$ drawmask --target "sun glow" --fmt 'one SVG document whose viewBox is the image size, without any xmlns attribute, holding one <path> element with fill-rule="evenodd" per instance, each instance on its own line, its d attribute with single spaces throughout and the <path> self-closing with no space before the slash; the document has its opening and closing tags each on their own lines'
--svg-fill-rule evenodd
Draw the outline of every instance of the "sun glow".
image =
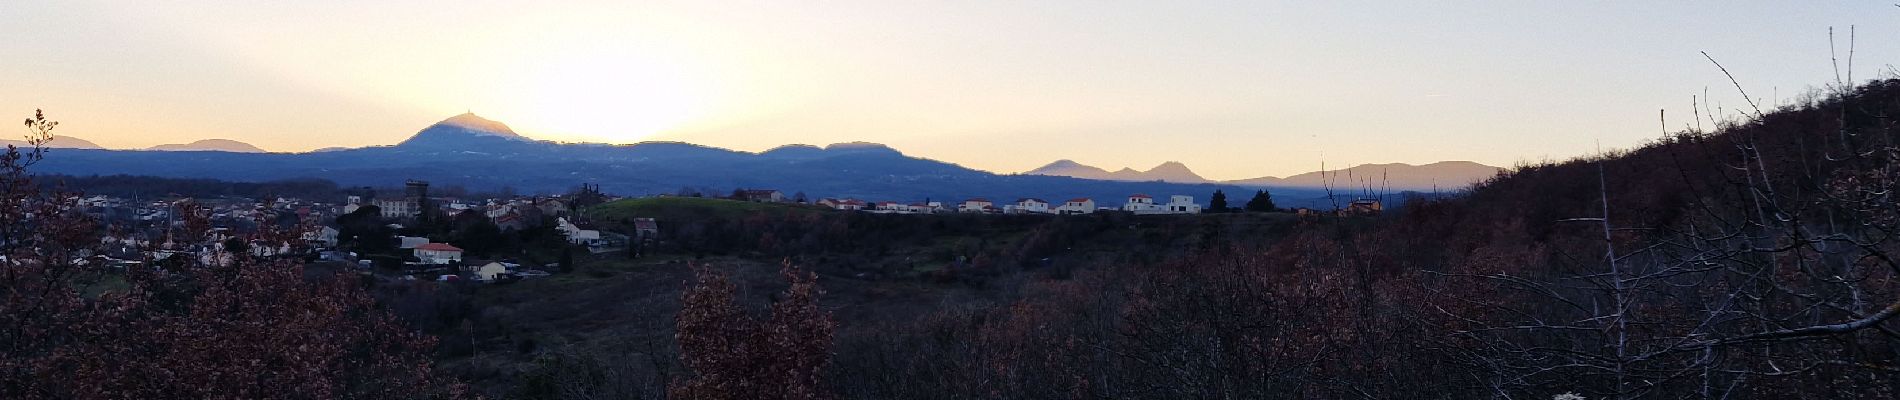
<svg viewBox="0 0 1900 400">
<path fill-rule="evenodd" d="M 514 71 L 504 72 L 499 79 L 509 83 L 506 90 L 496 92 L 494 102 L 499 115 L 522 131 L 549 139 L 627 143 L 636 142 L 705 117 L 710 111 L 716 88 L 705 83 L 681 62 L 629 51 L 615 52 L 595 51 L 582 53 L 568 52 L 541 57 L 530 57 Z"/>
</svg>

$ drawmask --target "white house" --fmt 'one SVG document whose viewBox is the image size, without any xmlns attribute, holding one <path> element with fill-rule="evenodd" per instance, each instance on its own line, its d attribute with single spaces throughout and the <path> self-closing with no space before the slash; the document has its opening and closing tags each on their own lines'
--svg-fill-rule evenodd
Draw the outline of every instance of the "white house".
<svg viewBox="0 0 1900 400">
<path fill-rule="evenodd" d="M 885 213 L 910 213 L 914 212 L 912 206 L 901 203 L 886 201 L 877 203 L 876 210 Z"/>
<path fill-rule="evenodd" d="M 1192 196 L 1180 195 L 1172 195 L 1169 202 L 1166 206 L 1167 213 L 1176 214 L 1197 214 L 1201 212 L 1201 207 L 1195 203 Z"/>
<path fill-rule="evenodd" d="M 860 211 L 864 209 L 867 203 L 861 200 L 846 198 L 848 199 L 842 199 L 837 201 L 835 208 L 839 210 L 850 211 Z"/>
<path fill-rule="evenodd" d="M 601 233 L 597 230 L 582 229 L 571 223 L 563 217 L 557 218 L 557 229 L 563 232 L 569 242 L 575 244 L 592 243 L 601 240 Z"/>
<path fill-rule="evenodd" d="M 866 204 L 864 201 L 855 199 L 822 198 L 815 202 L 816 205 L 832 208 L 837 210 L 854 211 L 864 210 Z"/>
<path fill-rule="evenodd" d="M 384 218 L 393 219 L 409 218 L 414 217 L 423 211 L 417 202 L 404 199 L 395 199 L 391 200 L 381 199 L 373 201 L 373 205 L 377 206 L 380 210 L 380 216 Z"/>
<path fill-rule="evenodd" d="M 1018 200 L 1015 206 L 1015 211 L 1021 213 L 1049 213 L 1050 211 L 1048 202 L 1035 198 L 1023 198 Z"/>
<path fill-rule="evenodd" d="M 324 226 L 318 230 L 304 233 L 303 237 L 306 241 L 316 245 L 328 247 L 329 246 L 335 246 L 340 232 L 332 227 Z"/>
<path fill-rule="evenodd" d="M 512 272 L 508 266 L 499 262 L 491 262 L 476 268 L 474 272 L 478 280 L 492 282 L 502 275 Z"/>
<path fill-rule="evenodd" d="M 1155 204 L 1152 197 L 1144 194 L 1135 194 L 1130 196 L 1122 207 L 1123 211 L 1133 212 L 1137 214 L 1160 214 L 1162 210 L 1159 205 Z"/>
<path fill-rule="evenodd" d="M 1096 206 L 1092 199 L 1088 198 L 1075 198 L 1065 201 L 1063 205 L 1057 207 L 1056 212 L 1063 215 L 1086 214 L 1092 213 L 1096 210 Z"/>
<path fill-rule="evenodd" d="M 414 254 L 422 263 L 429 264 L 449 264 L 459 262 L 462 258 L 463 250 L 445 243 L 427 243 L 414 248 Z"/>
<path fill-rule="evenodd" d="M 958 208 L 958 212 L 971 213 L 980 213 L 989 212 L 989 210 L 994 208 L 993 203 L 986 199 L 980 198 L 974 198 L 964 201 Z"/>
<path fill-rule="evenodd" d="M 908 205 L 912 213 L 920 213 L 931 214 L 945 212 L 944 207 L 942 202 L 930 201 L 931 202 L 919 203 L 912 203 Z"/>
</svg>

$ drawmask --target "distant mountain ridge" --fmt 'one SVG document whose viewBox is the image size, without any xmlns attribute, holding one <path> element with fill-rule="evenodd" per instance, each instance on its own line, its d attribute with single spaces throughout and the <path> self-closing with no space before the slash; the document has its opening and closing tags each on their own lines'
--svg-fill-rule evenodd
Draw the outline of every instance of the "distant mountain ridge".
<svg viewBox="0 0 1900 400">
<path fill-rule="evenodd" d="M 1502 172 L 1503 168 L 1467 161 L 1442 161 L 1423 165 L 1414 165 L 1402 163 L 1365 164 L 1343 169 L 1303 173 L 1283 178 L 1265 177 L 1230 181 L 1226 183 L 1246 186 L 1319 187 L 1330 186 L 1337 189 L 1357 190 L 1361 189 L 1428 190 L 1433 189 L 1454 190 L 1487 180 Z"/>
<path fill-rule="evenodd" d="M 210 151 L 66 150 L 35 167 L 38 172 L 77 175 L 131 174 L 179 178 L 203 178 L 252 182 L 312 177 L 331 180 L 343 186 L 388 186 L 410 178 L 478 190 L 510 187 L 524 193 L 563 193 L 583 183 L 600 185 L 603 191 L 629 195 L 677 193 L 683 188 L 700 189 L 769 188 L 816 197 L 856 198 L 875 201 L 959 201 L 966 198 L 1091 198 L 1111 207 L 1133 193 L 1191 195 L 1204 204 L 1215 190 L 1242 191 L 1240 186 L 1175 181 L 1202 181 L 1183 165 L 1162 165 L 1150 172 L 1167 176 L 1168 182 L 1094 180 L 1052 176 L 1001 175 L 940 161 L 911 157 L 883 144 L 861 142 L 837 143 L 825 146 L 787 145 L 756 153 L 678 142 L 648 142 L 626 145 L 542 141 L 520 136 L 501 123 L 465 113 L 433 124 L 395 145 L 290 153 Z M 1290 206 L 1307 199 L 1316 205 L 1319 191 L 1275 191 Z"/>
<path fill-rule="evenodd" d="M 44 146 L 48 148 L 79 149 L 103 149 L 103 147 L 89 141 L 75 137 L 55 135 Z M 10 140 L 0 139 L 0 146 L 11 145 L 18 147 L 27 147 L 27 142 L 23 140 Z"/>
<path fill-rule="evenodd" d="M 428 180 L 439 185 L 484 189 L 511 187 L 523 192 L 562 193 L 584 183 L 600 185 L 603 190 L 630 195 L 674 193 L 684 189 L 772 188 L 819 197 L 848 197 L 869 200 L 916 201 L 956 201 L 965 198 L 1091 198 L 1111 207 L 1134 192 L 1155 195 L 1185 194 L 1205 204 L 1213 190 L 1240 192 L 1271 186 L 1283 206 L 1324 205 L 1321 173 L 1220 182 L 1207 180 L 1182 163 L 1169 161 L 1144 171 L 1127 168 L 1112 172 L 1064 159 L 1025 174 L 998 174 L 940 161 L 912 157 L 883 144 L 863 142 L 836 143 L 824 146 L 792 144 L 756 153 L 678 142 L 645 142 L 627 145 L 541 141 L 519 135 L 503 123 L 464 113 L 435 123 L 395 145 L 328 149 L 298 153 L 270 153 L 240 142 L 216 139 L 160 148 L 177 151 L 85 149 L 63 150 L 35 168 L 41 172 L 77 175 L 131 174 L 178 178 L 206 178 L 250 182 L 302 178 L 323 178 L 348 186 L 395 185 L 406 179 Z M 1367 164 L 1325 175 L 1335 189 L 1428 190 L 1435 186 L 1448 190 L 1495 175 L 1500 169 L 1469 162 L 1443 162 L 1418 166 L 1402 164 Z"/>
<path fill-rule="evenodd" d="M 165 144 L 151 147 L 146 150 L 153 151 L 215 151 L 245 153 L 263 153 L 267 151 L 247 143 L 225 139 L 204 139 L 185 144 Z"/>
<path fill-rule="evenodd" d="M 1180 183 L 1205 183 L 1212 182 L 1195 173 L 1184 164 L 1176 161 L 1165 162 L 1145 171 L 1138 171 L 1131 168 L 1125 168 L 1112 172 L 1096 167 L 1081 164 L 1071 160 L 1063 159 L 1024 173 L 1028 175 L 1063 176 L 1086 179 L 1124 181 L 1158 181 Z"/>
<path fill-rule="evenodd" d="M 1028 175 L 1063 176 L 1087 179 L 1126 181 L 1159 181 L 1189 183 L 1220 183 L 1244 186 L 1318 188 L 1330 186 L 1343 189 L 1429 190 L 1435 188 L 1452 190 L 1491 178 L 1501 172 L 1502 168 L 1466 161 L 1446 161 L 1421 165 L 1413 165 L 1402 163 L 1366 164 L 1338 170 L 1318 171 L 1299 174 L 1284 178 L 1266 177 L 1217 182 L 1203 178 L 1181 163 L 1172 161 L 1161 164 L 1147 171 L 1125 168 L 1113 172 L 1065 159 L 1022 173 Z"/>
</svg>

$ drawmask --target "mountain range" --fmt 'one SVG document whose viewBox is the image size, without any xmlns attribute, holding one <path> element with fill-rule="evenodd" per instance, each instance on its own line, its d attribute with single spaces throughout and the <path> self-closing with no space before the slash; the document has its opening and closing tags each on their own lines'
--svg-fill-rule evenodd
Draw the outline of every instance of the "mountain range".
<svg viewBox="0 0 1900 400">
<path fill-rule="evenodd" d="M 226 139 L 205 139 L 183 144 L 163 144 L 143 149 L 150 151 L 216 151 L 250 153 L 263 153 L 267 151 L 253 145 L 239 141 Z M 54 135 L 43 147 L 51 149 L 82 149 L 105 150 L 106 148 L 87 140 L 68 136 Z M 11 145 L 24 148 L 27 144 L 24 140 L 10 140 L 0 139 L 0 145 Z"/>
<path fill-rule="evenodd" d="M 205 139 L 183 144 L 164 144 L 145 149 L 152 151 L 215 151 L 249 153 L 263 153 L 267 151 L 253 145 L 238 141 L 226 139 Z"/>
<path fill-rule="evenodd" d="M 43 146 L 49 148 L 90 149 L 103 149 L 103 147 L 89 141 L 75 137 L 55 135 Z M 18 147 L 26 147 L 27 143 L 22 140 L 12 140 L 0 139 L 0 145 L 10 145 Z"/>
<path fill-rule="evenodd" d="M 1026 197 L 1054 200 L 1088 196 L 1109 207 L 1134 193 L 1157 195 L 1186 194 L 1205 204 L 1216 189 L 1236 194 L 1256 190 L 1235 182 L 1209 182 L 1179 163 L 1166 163 L 1147 171 L 1124 170 L 1110 173 L 1071 162 L 1059 162 L 1030 174 L 998 174 L 935 160 L 912 157 L 882 144 L 862 142 L 839 143 L 823 146 L 793 144 L 755 153 L 677 142 L 647 142 L 625 145 L 540 141 L 521 136 L 503 123 L 464 113 L 429 126 L 395 145 L 358 148 L 332 148 L 302 153 L 271 153 L 232 141 L 209 140 L 161 149 L 119 150 L 74 147 L 57 149 L 35 168 L 38 172 L 74 175 L 107 175 L 126 174 L 255 182 L 317 177 L 348 186 L 394 187 L 411 178 L 475 190 L 510 188 L 523 193 L 563 193 L 583 183 L 599 185 L 605 191 L 630 195 L 674 193 L 685 187 L 698 189 L 773 188 L 789 193 L 805 192 L 811 197 L 847 197 L 878 201 L 959 200 L 976 196 L 1004 202 Z M 1274 187 L 1275 198 L 1284 206 L 1328 204 L 1323 189 L 1294 185 L 1305 181 L 1298 175 L 1275 181 L 1247 181 L 1244 185 Z"/>
<path fill-rule="evenodd" d="M 1323 188 L 1329 186 L 1350 191 L 1429 190 L 1435 189 L 1454 190 L 1491 178 L 1501 172 L 1501 168 L 1468 161 L 1446 161 L 1421 165 L 1399 163 L 1377 164 L 1364 164 L 1344 169 L 1309 172 L 1285 177 L 1265 177 L 1226 181 L 1211 181 L 1197 174 L 1181 162 L 1169 161 L 1145 171 L 1125 167 L 1114 172 L 1064 159 L 1023 173 L 1027 175 L 1062 176 L 1088 179 L 1122 181 L 1160 181 L 1178 183 L 1219 183 L 1243 186 L 1268 187 Z"/>
<path fill-rule="evenodd" d="M 324 178 L 346 186 L 395 187 L 407 179 L 426 180 L 439 187 L 458 186 L 473 190 L 511 188 L 522 193 L 563 193 L 585 183 L 599 185 L 603 191 L 629 195 L 676 193 L 683 187 L 729 190 L 736 188 L 774 188 L 788 193 L 805 192 L 810 197 L 846 197 L 877 201 L 958 201 L 975 196 L 1005 202 L 1026 197 L 1058 200 L 1079 197 L 1092 197 L 1111 207 L 1134 192 L 1154 195 L 1189 194 L 1204 204 L 1215 189 L 1235 193 L 1250 190 L 1235 185 L 1108 181 L 1053 176 L 996 174 L 941 161 L 912 157 L 882 144 L 858 142 L 832 144 L 827 146 L 787 145 L 756 153 L 677 142 L 649 142 L 627 145 L 558 143 L 525 138 L 501 123 L 465 113 L 433 124 L 395 145 L 295 153 L 81 149 L 55 149 L 34 169 L 38 172 L 85 176 L 126 174 L 255 182 L 305 178 Z M 1320 204 L 1321 191 L 1291 189 L 1274 191 L 1284 205 Z"/>
</svg>

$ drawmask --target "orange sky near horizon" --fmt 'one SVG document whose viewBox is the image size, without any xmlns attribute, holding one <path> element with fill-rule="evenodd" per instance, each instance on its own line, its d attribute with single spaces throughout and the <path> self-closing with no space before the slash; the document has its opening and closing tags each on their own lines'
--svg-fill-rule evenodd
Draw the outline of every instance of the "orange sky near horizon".
<svg viewBox="0 0 1900 400">
<path fill-rule="evenodd" d="M 1784 104 L 1834 80 L 1826 28 L 1838 26 L 1843 59 L 1848 25 L 1857 25 L 1856 80 L 1891 75 L 1900 35 L 1900 9 L 1886 3 L 1820 5 L 1753 2 L 1723 6 L 1549 2 L 1454 2 L 1402 5 L 1379 2 L 945 2 L 591 1 L 550 4 L 513 1 L 342 1 L 267 3 L 89 1 L 11 3 L 0 31 L 0 111 L 24 116 L 41 107 L 62 124 L 58 132 L 120 149 L 214 138 L 237 139 L 275 152 L 391 144 L 434 122 L 468 110 L 507 123 L 526 136 L 550 140 L 623 143 L 668 139 L 755 152 L 791 143 L 878 142 L 920 156 L 1007 174 L 1066 158 L 1111 170 L 1180 160 L 1212 180 L 1291 175 L 1327 165 L 1468 160 L 1494 165 L 1574 157 L 1604 148 L 1633 147 L 1661 134 L 1655 111 L 1667 108 L 1671 126 L 1689 123 L 1690 96 L 1708 93 L 1728 111 L 1745 103 L 1699 51 L 1717 56 L 1763 103 Z"/>
</svg>

